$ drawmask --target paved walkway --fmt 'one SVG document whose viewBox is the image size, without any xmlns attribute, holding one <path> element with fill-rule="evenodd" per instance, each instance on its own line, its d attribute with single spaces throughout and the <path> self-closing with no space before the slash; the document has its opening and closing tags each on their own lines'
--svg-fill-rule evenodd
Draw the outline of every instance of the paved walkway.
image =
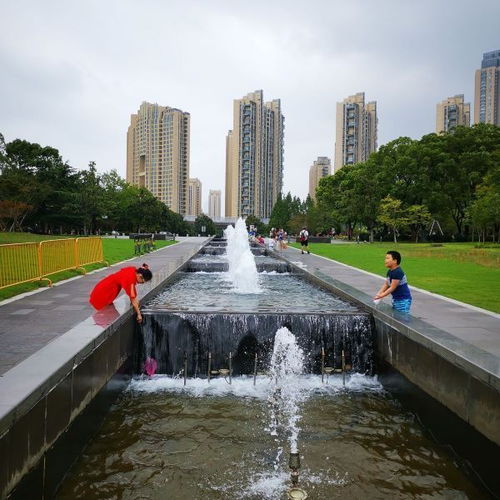
<svg viewBox="0 0 500 500">
<path fill-rule="evenodd" d="M 411 287 L 411 276 L 408 276 L 413 298 L 411 316 L 407 322 L 409 326 L 414 326 L 434 341 L 452 350 L 469 361 L 480 366 L 496 377 L 500 377 L 500 315 L 471 306 L 428 292 Z M 282 252 L 282 256 L 294 263 L 298 263 L 308 271 L 320 278 L 340 282 L 361 292 L 360 298 L 366 303 L 372 305 L 371 300 L 382 284 L 384 278 L 343 264 L 336 261 L 311 254 L 301 254 L 299 250 L 290 248 Z M 389 310 L 390 298 L 386 298 L 378 307 Z M 423 323 L 440 330 L 434 332 Z M 442 332 L 449 334 L 443 336 Z"/>
<path fill-rule="evenodd" d="M 125 266 L 139 266 L 146 261 L 154 273 L 160 274 L 165 267 L 178 266 L 197 251 L 207 238 L 195 238 L 180 238 L 178 243 L 163 248 L 153 253 L 100 270 L 75 279 L 57 283 L 51 288 L 46 288 L 15 300 L 9 299 L 0 303 L 0 376 L 20 362 L 34 353 L 81 322 L 92 316 L 95 312 L 88 302 L 90 291 L 99 280 Z M 138 286 L 139 297 L 147 290 L 149 285 Z"/>
</svg>

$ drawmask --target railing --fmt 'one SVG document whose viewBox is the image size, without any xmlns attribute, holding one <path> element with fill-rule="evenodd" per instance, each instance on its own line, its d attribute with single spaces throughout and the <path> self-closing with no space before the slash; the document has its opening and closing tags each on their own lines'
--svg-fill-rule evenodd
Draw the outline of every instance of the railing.
<svg viewBox="0 0 500 500">
<path fill-rule="evenodd" d="M 47 280 L 50 287 L 52 283 L 47 276 L 59 272 L 72 269 L 81 269 L 85 274 L 85 270 L 82 266 L 95 263 L 108 263 L 104 261 L 102 241 L 100 237 L 88 237 L 84 238 L 75 238 L 42 241 L 38 243 L 21 243 L 0 245 L 0 289 L 27 282 L 42 280 Z"/>
</svg>

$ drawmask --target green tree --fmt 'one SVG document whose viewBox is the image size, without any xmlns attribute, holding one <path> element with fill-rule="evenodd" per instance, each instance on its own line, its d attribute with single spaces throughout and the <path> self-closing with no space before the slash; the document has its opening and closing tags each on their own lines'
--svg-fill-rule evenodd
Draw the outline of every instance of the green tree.
<svg viewBox="0 0 500 500">
<path fill-rule="evenodd" d="M 194 225 L 196 234 L 211 235 L 215 235 L 217 231 L 216 227 L 212 219 L 208 216 L 204 214 L 200 214 L 196 219 Z"/>
<path fill-rule="evenodd" d="M 418 243 L 419 234 L 424 227 L 428 226 L 432 219 L 432 217 L 429 211 L 425 205 L 413 205 L 407 208 L 406 213 L 408 224 L 411 229 L 415 242 Z"/>
<path fill-rule="evenodd" d="M 397 236 L 400 230 L 408 226 L 409 222 L 406 212 L 402 206 L 402 202 L 387 195 L 380 203 L 378 220 L 383 224 L 389 227 L 393 233 L 394 243 L 397 243 Z"/>
<path fill-rule="evenodd" d="M 81 171 L 81 186 L 79 194 L 80 206 L 80 210 L 83 217 L 83 226 L 84 234 L 91 234 L 97 231 L 97 220 L 100 216 L 102 212 L 102 206 L 103 190 L 100 183 L 100 176 L 98 175 L 95 162 L 91 161 L 89 163 L 88 170 Z"/>
</svg>

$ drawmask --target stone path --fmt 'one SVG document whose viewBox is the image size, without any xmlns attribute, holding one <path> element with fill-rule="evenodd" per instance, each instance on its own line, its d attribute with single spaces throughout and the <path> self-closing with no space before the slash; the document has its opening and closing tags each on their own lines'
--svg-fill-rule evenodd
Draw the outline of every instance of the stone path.
<svg viewBox="0 0 500 500">
<path fill-rule="evenodd" d="M 15 300 L 9 299 L 0 303 L 0 376 L 20 362 L 75 326 L 93 315 L 95 311 L 88 302 L 90 291 L 99 280 L 125 266 L 139 266 L 146 261 L 154 273 L 159 273 L 164 267 L 180 265 L 198 251 L 207 238 L 178 238 L 179 242 L 154 252 L 75 279 L 57 283 L 51 288 L 46 288 Z M 138 286 L 139 297 L 147 291 L 149 284 Z"/>
</svg>

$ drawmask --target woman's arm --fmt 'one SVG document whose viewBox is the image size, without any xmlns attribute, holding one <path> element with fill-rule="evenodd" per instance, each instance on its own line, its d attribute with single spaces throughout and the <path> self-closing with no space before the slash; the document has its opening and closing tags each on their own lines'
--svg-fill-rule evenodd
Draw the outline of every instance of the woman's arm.
<svg viewBox="0 0 500 500">
<path fill-rule="evenodd" d="M 137 298 L 133 298 L 132 300 L 131 298 L 131 303 L 137 315 L 137 322 L 140 323 L 142 322 L 142 316 L 140 310 L 140 306 L 139 302 Z"/>
</svg>

